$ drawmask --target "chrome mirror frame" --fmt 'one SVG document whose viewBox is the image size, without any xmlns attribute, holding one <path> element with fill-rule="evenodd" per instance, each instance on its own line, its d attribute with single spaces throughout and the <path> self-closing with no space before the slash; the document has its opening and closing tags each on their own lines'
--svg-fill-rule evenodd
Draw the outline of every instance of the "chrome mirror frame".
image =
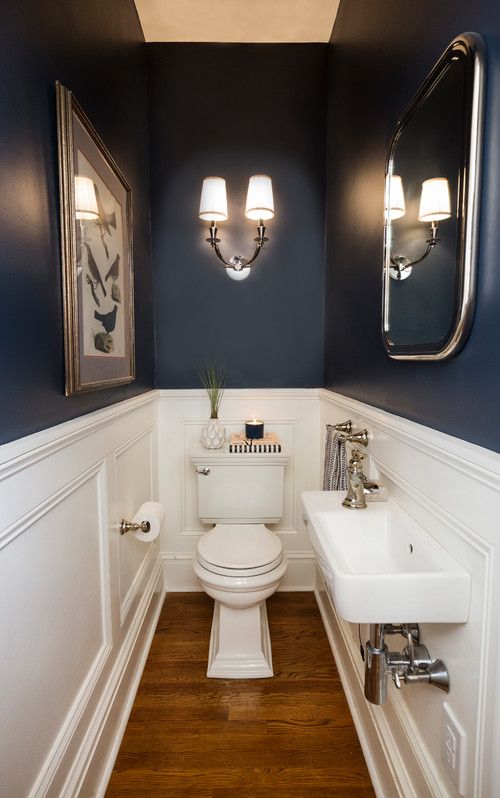
<svg viewBox="0 0 500 798">
<path fill-rule="evenodd" d="M 454 55 L 458 53 L 472 59 L 473 72 L 468 123 L 463 133 L 468 139 L 467 153 L 463 166 L 463 185 L 459 202 L 459 265 L 460 294 L 456 322 L 451 335 L 440 351 L 419 351 L 418 343 L 409 351 L 401 351 L 402 347 L 392 342 L 389 332 L 389 320 L 391 252 L 391 221 L 387 212 L 384 222 L 384 259 L 383 282 L 382 334 L 386 351 L 391 358 L 398 360 L 444 360 L 456 354 L 464 344 L 470 332 L 474 315 L 476 284 L 483 130 L 485 79 L 485 46 L 482 37 L 476 33 L 464 33 L 454 39 L 437 62 L 398 122 L 390 142 L 385 172 L 386 182 L 391 174 L 396 146 L 403 130 L 411 117 L 424 101 Z"/>
</svg>

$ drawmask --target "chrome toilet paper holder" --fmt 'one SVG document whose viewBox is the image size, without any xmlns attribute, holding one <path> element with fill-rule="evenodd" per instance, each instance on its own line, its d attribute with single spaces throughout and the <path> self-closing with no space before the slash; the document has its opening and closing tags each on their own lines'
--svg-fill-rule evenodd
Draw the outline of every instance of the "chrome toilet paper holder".
<svg viewBox="0 0 500 798">
<path fill-rule="evenodd" d="M 148 533 L 150 530 L 150 524 L 147 520 L 140 523 L 131 522 L 126 520 L 127 519 L 122 519 L 119 526 L 120 534 L 123 535 L 130 531 L 136 531 L 140 530 L 144 533 Z"/>
</svg>

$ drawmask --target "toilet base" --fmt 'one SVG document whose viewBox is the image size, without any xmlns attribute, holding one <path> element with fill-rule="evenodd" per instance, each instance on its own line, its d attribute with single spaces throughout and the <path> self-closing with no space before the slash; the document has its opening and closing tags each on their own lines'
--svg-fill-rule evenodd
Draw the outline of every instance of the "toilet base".
<svg viewBox="0 0 500 798">
<path fill-rule="evenodd" d="M 242 609 L 233 609 L 215 600 L 210 642 L 207 676 L 213 678 L 238 679 L 264 678 L 273 676 L 271 645 L 265 600 L 251 607 Z"/>
</svg>

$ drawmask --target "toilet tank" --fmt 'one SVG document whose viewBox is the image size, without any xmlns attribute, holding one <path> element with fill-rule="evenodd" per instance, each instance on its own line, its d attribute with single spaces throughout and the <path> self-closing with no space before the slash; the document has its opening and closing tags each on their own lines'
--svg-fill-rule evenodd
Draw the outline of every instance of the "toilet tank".
<svg viewBox="0 0 500 798">
<path fill-rule="evenodd" d="M 227 444 L 219 450 L 207 450 L 201 447 L 191 453 L 190 458 L 197 475 L 198 501 L 198 514 L 203 523 L 277 523 L 283 516 L 284 474 L 285 468 L 290 458 L 286 452 L 276 453 L 229 453 Z"/>
</svg>

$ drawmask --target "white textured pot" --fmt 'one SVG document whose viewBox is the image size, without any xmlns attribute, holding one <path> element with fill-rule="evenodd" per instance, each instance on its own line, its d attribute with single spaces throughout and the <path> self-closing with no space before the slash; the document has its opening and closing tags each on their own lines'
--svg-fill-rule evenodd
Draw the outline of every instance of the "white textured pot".
<svg viewBox="0 0 500 798">
<path fill-rule="evenodd" d="M 212 418 L 203 426 L 202 431 L 201 440 L 204 447 L 208 449 L 217 449 L 222 447 L 225 441 L 225 429 L 218 418 Z"/>
</svg>

